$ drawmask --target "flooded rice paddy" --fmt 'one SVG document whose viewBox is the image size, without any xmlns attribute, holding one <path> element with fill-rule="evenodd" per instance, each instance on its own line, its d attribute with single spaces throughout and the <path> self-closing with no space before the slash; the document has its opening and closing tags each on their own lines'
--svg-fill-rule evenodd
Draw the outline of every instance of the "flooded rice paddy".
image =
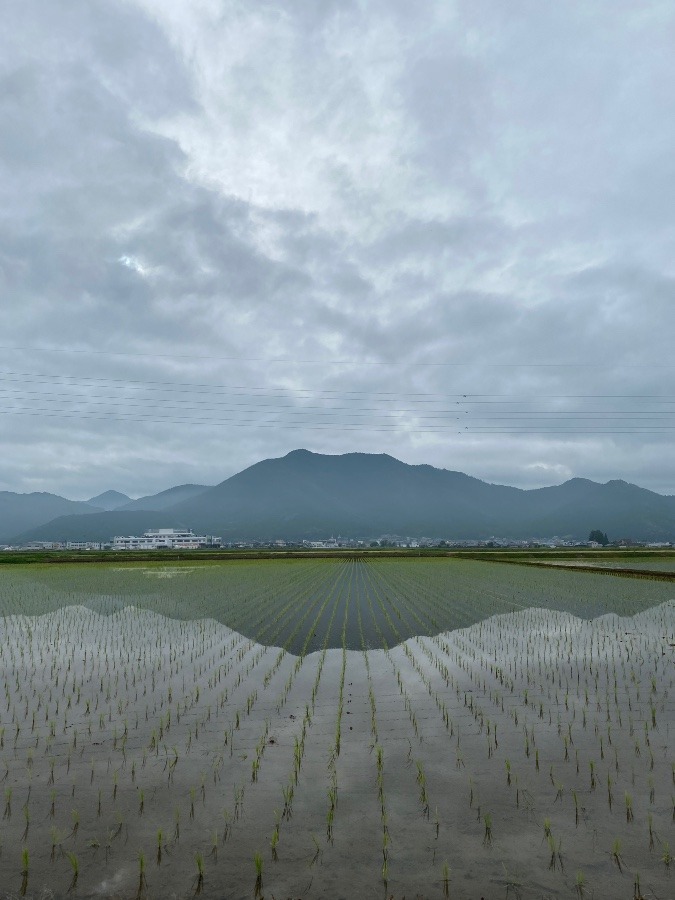
<svg viewBox="0 0 675 900">
<path fill-rule="evenodd" d="M 0 652 L 5 697 L 0 699 L 0 775 L 3 811 L 0 863 L 0 897 L 113 898 L 263 897 L 666 898 L 675 894 L 675 803 L 674 704 L 675 604 L 670 584 L 591 574 L 459 560 L 230 562 L 200 566 L 29 566 L 0 571 Z"/>
</svg>

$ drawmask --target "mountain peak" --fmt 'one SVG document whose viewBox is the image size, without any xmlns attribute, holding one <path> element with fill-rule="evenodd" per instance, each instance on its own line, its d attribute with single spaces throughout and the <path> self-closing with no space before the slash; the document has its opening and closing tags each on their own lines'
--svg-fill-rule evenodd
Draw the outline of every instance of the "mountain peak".
<svg viewBox="0 0 675 900">
<path fill-rule="evenodd" d="M 131 502 L 131 498 L 120 492 L 113 490 L 108 490 L 86 501 L 84 501 L 91 505 L 107 511 L 111 511 L 125 504 Z"/>
<path fill-rule="evenodd" d="M 287 459 L 291 458 L 296 459 L 309 458 L 325 460 L 335 460 L 349 458 L 357 458 L 374 460 L 377 459 L 391 459 L 400 462 L 390 455 L 385 453 L 378 454 L 355 451 L 351 451 L 346 453 L 332 454 L 324 454 L 302 448 L 298 448 L 287 453 L 282 459 Z"/>
</svg>

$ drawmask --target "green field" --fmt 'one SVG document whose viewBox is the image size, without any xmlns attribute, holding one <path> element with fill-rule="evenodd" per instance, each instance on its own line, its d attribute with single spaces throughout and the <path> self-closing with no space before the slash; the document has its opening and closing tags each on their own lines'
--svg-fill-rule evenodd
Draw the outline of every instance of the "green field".
<svg viewBox="0 0 675 900">
<path fill-rule="evenodd" d="M 5 689 L 0 730 L 0 779 L 4 788 L 0 897 L 100 898 L 347 897 L 595 897 L 669 896 L 675 783 L 674 725 L 675 588 L 666 582 L 464 559 L 347 559 L 232 560 L 207 563 L 8 566 L 0 571 L 0 665 Z"/>
</svg>

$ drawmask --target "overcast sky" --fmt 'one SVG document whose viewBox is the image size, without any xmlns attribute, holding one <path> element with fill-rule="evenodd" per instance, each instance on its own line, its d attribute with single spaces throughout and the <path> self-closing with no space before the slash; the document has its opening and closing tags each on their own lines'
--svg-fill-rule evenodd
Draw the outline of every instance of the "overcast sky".
<svg viewBox="0 0 675 900">
<path fill-rule="evenodd" d="M 135 497 L 184 482 L 215 483 L 261 459 L 302 447 L 321 452 L 381 452 L 523 487 L 559 483 L 572 476 L 624 479 L 672 494 L 675 423 L 675 7 L 671 0 L 410 2 L 406 0 L 255 0 L 9 0 L 0 39 L 0 490 L 45 490 L 80 499 L 112 487 Z"/>
</svg>

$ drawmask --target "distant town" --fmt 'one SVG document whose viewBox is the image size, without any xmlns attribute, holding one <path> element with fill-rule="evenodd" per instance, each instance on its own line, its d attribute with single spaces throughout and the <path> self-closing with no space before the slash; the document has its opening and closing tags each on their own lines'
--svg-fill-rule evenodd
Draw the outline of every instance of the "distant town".
<svg viewBox="0 0 675 900">
<path fill-rule="evenodd" d="M 557 536 L 518 540 L 494 536 L 484 540 L 448 540 L 440 538 L 412 538 L 388 534 L 369 539 L 358 539 L 340 536 L 319 540 L 288 541 L 283 539 L 267 541 L 236 541 L 224 542 L 221 537 L 210 535 L 197 535 L 190 529 L 159 528 L 146 531 L 140 536 L 114 536 L 108 541 L 30 541 L 24 544 L 0 547 L 4 551 L 104 551 L 209 550 L 283 549 L 331 550 L 368 548 L 417 549 L 470 548 L 512 548 L 517 549 L 546 548 L 601 548 L 644 547 L 652 549 L 667 548 L 673 546 L 671 542 L 653 542 L 635 541 L 629 538 L 612 541 L 575 541 Z"/>
</svg>

